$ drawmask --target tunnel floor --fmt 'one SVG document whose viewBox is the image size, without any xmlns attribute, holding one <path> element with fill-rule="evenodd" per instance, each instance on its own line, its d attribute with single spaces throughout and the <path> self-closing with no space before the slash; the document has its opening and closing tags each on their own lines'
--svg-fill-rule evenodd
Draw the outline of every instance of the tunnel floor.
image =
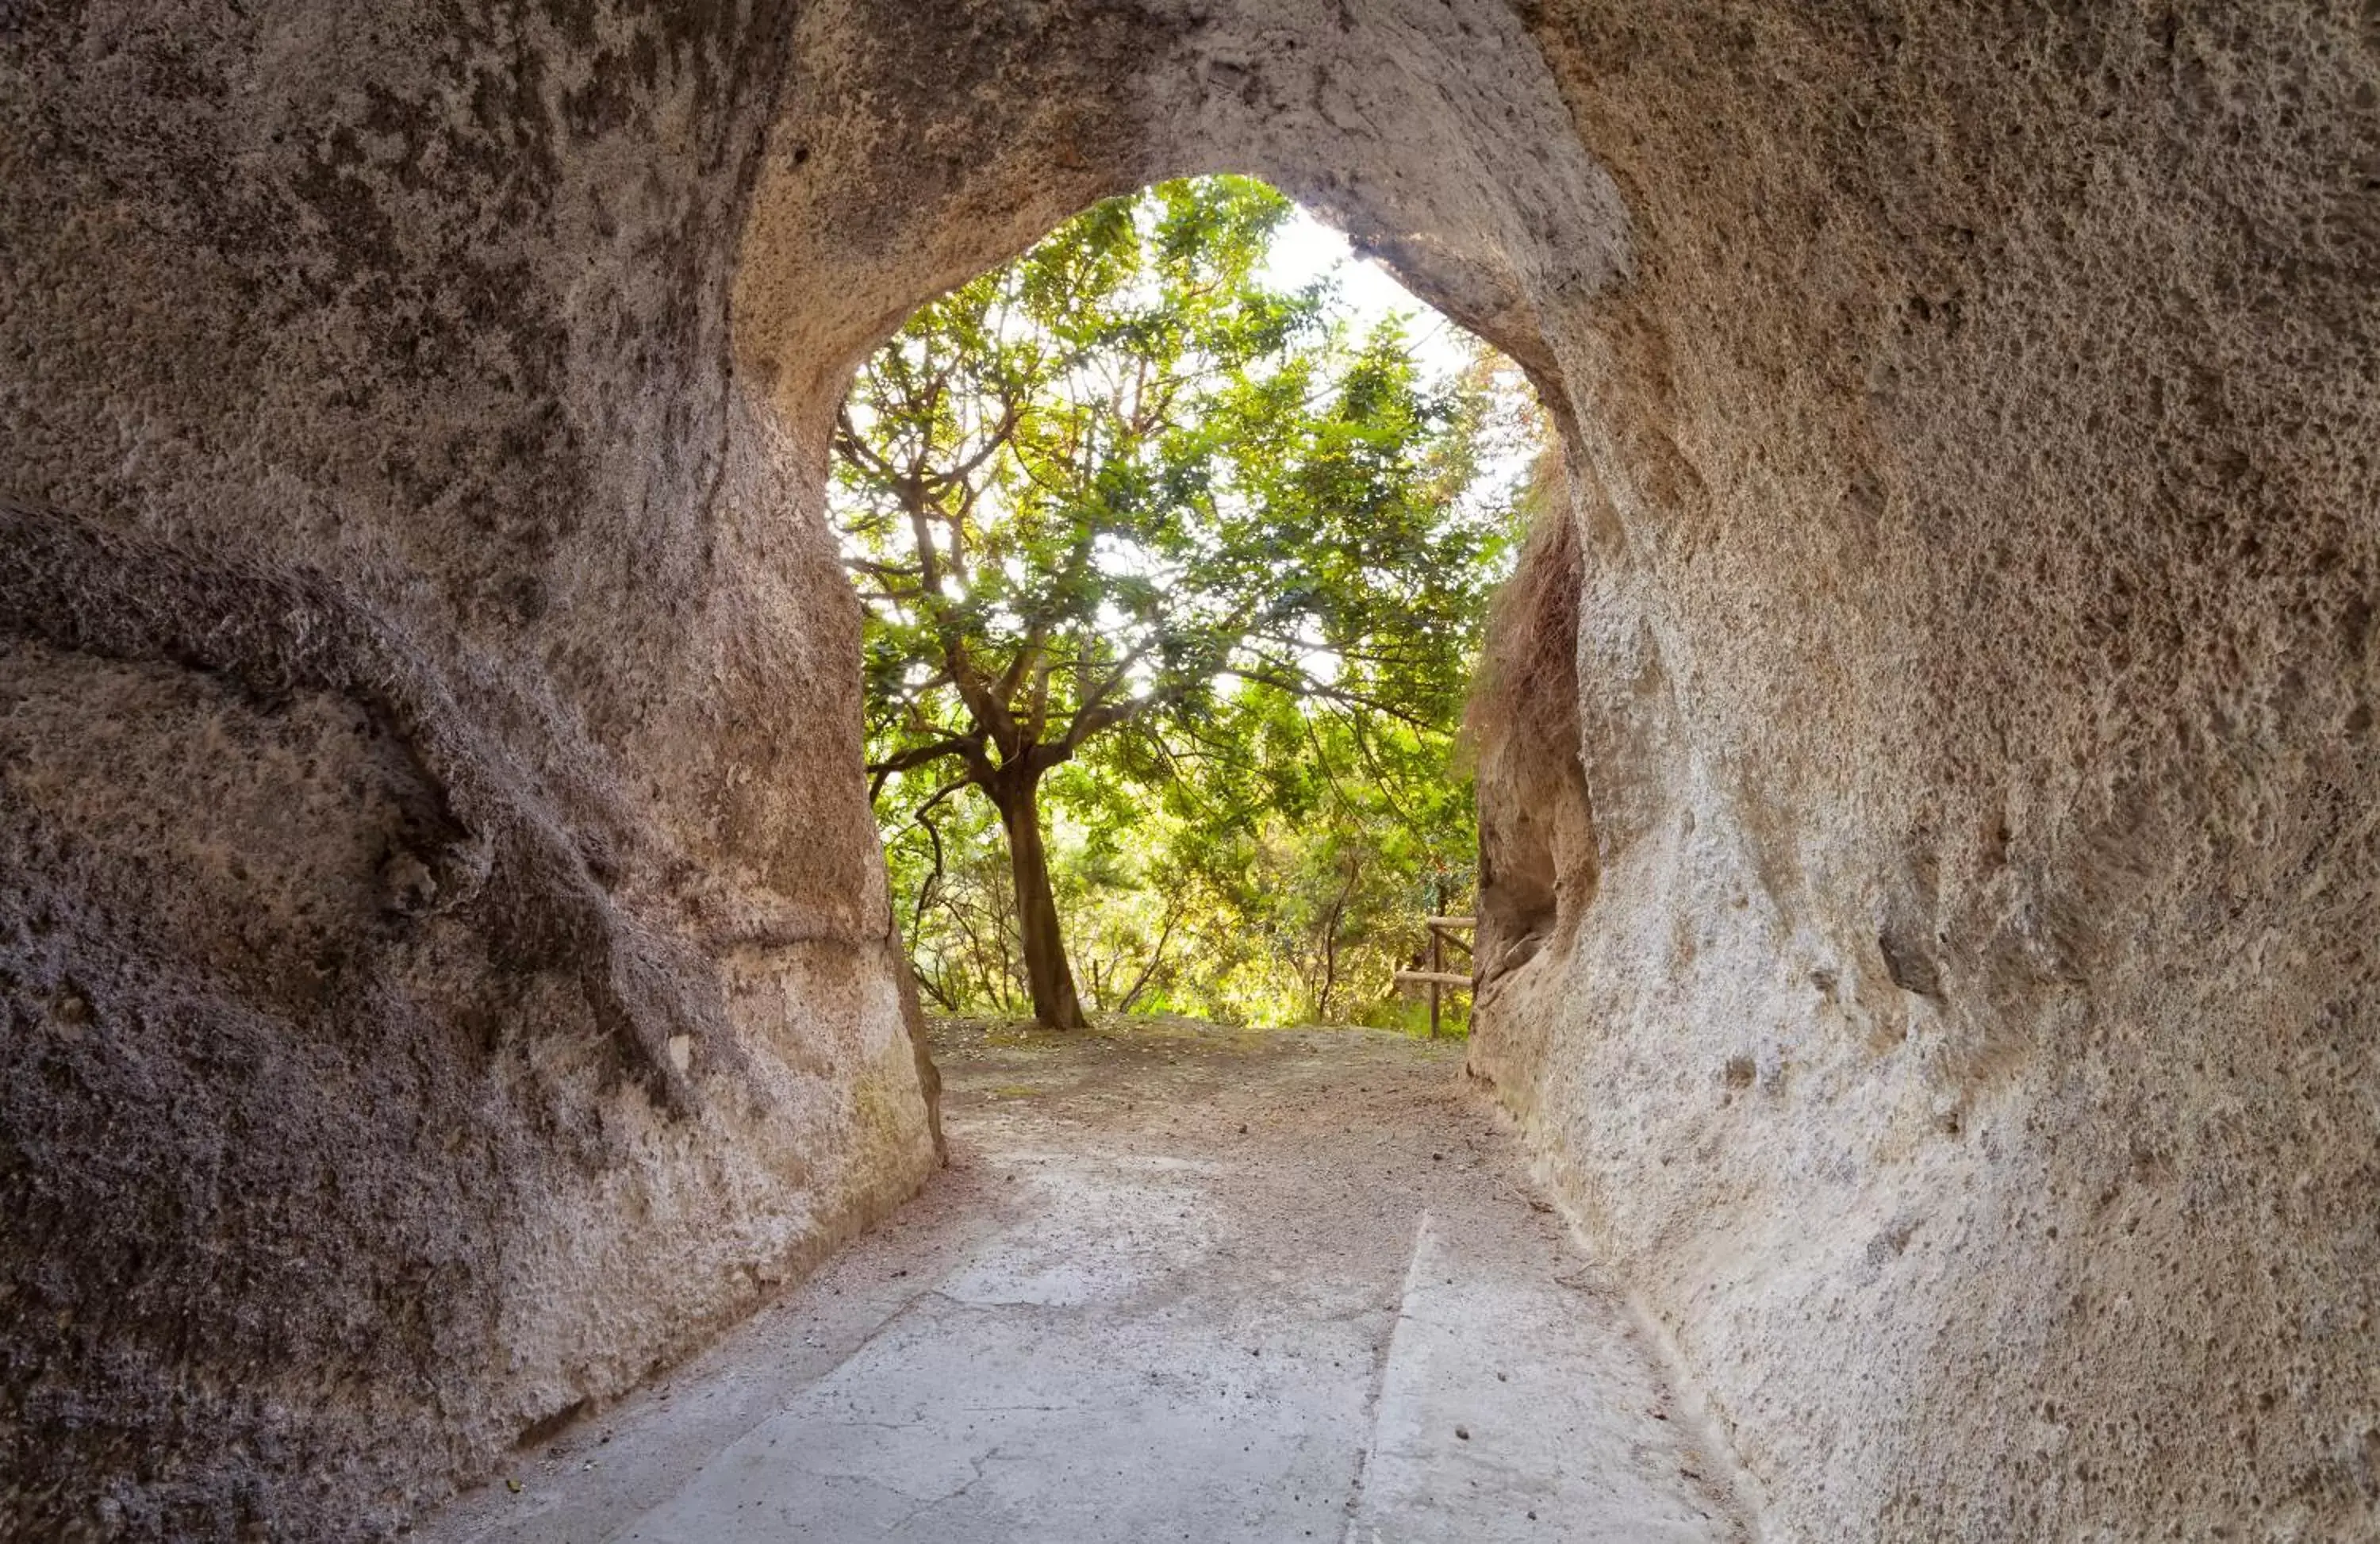
<svg viewBox="0 0 2380 1544">
<path fill-rule="evenodd" d="M 1244 1032 L 1187 1024 L 1065 1037 L 959 1022 L 937 1029 L 953 1162 L 918 1200 L 674 1375 L 517 1457 L 506 1477 L 462 1499 L 417 1536 L 445 1542 L 729 1544 L 738 1541 L 1271 1541 L 1737 1540 L 1752 1537 L 1725 1481 L 1617 1296 L 1531 1185 L 1516 1142 L 1463 1076 L 1460 1049 L 1357 1030 Z"/>
</svg>

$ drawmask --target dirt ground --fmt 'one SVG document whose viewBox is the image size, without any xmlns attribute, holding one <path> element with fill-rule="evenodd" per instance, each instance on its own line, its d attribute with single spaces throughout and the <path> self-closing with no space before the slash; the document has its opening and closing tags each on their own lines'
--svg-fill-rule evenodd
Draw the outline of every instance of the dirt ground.
<svg viewBox="0 0 2380 1544">
<path fill-rule="evenodd" d="M 1722 1461 L 1670 1393 L 1637 1325 L 1531 1185 L 1513 1137 L 1463 1076 L 1461 1046 L 1362 1030 L 1241 1031 L 1183 1021 L 1135 1021 L 1075 1036 L 974 1020 L 937 1025 L 952 1162 L 919 1198 L 714 1348 L 632 1399 L 521 1456 L 508 1480 L 465 1498 L 424 1530 L 430 1539 L 547 1541 L 1335 1539 L 1344 1544 L 1522 1540 L 1738 1540 L 1753 1537 Z"/>
</svg>

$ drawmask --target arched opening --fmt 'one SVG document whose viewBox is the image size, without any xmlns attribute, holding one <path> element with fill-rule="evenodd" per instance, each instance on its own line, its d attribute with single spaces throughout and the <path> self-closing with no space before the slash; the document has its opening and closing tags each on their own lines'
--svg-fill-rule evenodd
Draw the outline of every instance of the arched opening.
<svg viewBox="0 0 2380 1544">
<path fill-rule="evenodd" d="M 1434 1526 L 1468 1538 L 1524 1522 L 1559 1532 L 1659 1526 L 1692 1538 L 1741 1538 L 1741 1503 L 1660 1369 L 1634 1345 L 1623 1307 L 1561 1243 L 1548 1203 L 1511 1204 L 1525 1181 L 1516 1146 L 1464 1088 L 1454 1049 L 1310 1023 L 1262 1032 L 1172 1015 L 1089 1025 L 1060 954 L 1061 1013 L 985 1024 L 929 954 L 916 973 L 930 1001 L 951 1168 L 908 1212 L 671 1385 L 674 1402 L 707 1401 L 747 1374 L 767 1339 L 844 1296 L 832 1356 L 773 1380 L 770 1418 L 719 1453 L 681 1451 L 674 1406 L 645 1397 L 604 1417 L 607 1489 L 583 1504 L 559 1493 L 542 1515 L 564 1534 L 629 1507 L 638 1532 L 696 1539 L 762 1513 L 823 1538 L 932 1538 L 964 1525 L 1001 1537 L 1281 1536 Z M 1544 821 L 1498 833 L 1519 877 L 1489 928 L 1499 978 L 1525 967 L 1547 942 L 1561 859 L 1590 861 L 1574 747 L 1530 711 L 1558 694 L 1575 623 L 1539 591 L 1578 585 L 1566 509 L 1524 506 L 1545 444 L 1516 435 L 1500 489 L 1478 489 L 1487 404 L 1459 397 L 1478 354 L 1450 349 L 1428 379 L 1383 300 L 1356 319 L 1272 269 L 1300 259 L 1271 245 L 1291 213 L 1262 185 L 1229 178 L 1171 184 L 1077 215 L 1024 257 L 932 302 L 863 365 L 835 419 L 827 517 L 867 617 L 865 773 L 892 832 L 895 921 L 925 955 L 924 912 L 953 869 L 960 796 L 996 810 L 991 894 L 1057 911 L 1049 813 L 1073 797 L 1129 836 L 1151 788 L 1188 784 L 1245 709 L 1256 731 L 1295 725 L 1285 750 L 1221 767 L 1225 784 L 1328 765 L 1321 712 L 1367 709 L 1431 734 L 1408 748 L 1419 778 L 1446 780 L 1487 605 L 1516 519 L 1538 514 L 1537 580 L 1515 590 L 1498 694 L 1478 698 L 1473 725 L 1506 792 L 1549 757 L 1571 769 Z M 1140 756 L 1091 769 L 1114 785 L 1034 794 L 1111 732 L 1147 736 Z M 1262 847 L 1257 814 L 1312 814 L 1285 799 L 1280 809 L 1218 809 L 1193 839 Z M 518 1477 L 557 1493 L 589 1450 L 566 1432 Z M 513 1496 L 490 1489 L 447 1521 L 457 1536 L 513 1515 Z M 1643 1406 L 1626 1437 L 1568 1444 L 1621 1404 Z M 1004 986 L 1039 1008 L 1028 941 Z M 1453 1493 L 1446 1478 L 1492 1444 L 1500 1457 Z M 1477 843 L 1466 811 L 1439 817 L 1468 850 Z M 899 848 L 905 824 L 921 833 L 930 869 Z M 1253 908 L 1225 923 L 1250 930 L 1276 919 Z"/>
<path fill-rule="evenodd" d="M 1547 491 L 1549 429 L 1517 368 L 1347 254 L 1344 241 L 1263 183 L 1230 176 L 1174 182 L 1078 213 L 1024 255 L 924 308 L 861 367 L 837 420 L 828 511 L 865 614 L 868 769 L 919 991 L 941 1013 L 1020 1014 L 1055 1029 L 1136 1008 L 1246 1024 L 1439 1022 L 1438 1001 L 1401 1003 L 1393 978 L 1441 956 L 1429 919 L 1469 908 L 1478 840 L 1456 742 L 1488 602 Z"/>
</svg>

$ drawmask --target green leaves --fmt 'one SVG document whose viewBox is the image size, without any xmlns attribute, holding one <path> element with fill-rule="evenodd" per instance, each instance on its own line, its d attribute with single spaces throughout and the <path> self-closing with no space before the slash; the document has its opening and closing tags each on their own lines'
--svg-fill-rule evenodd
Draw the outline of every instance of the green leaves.
<svg viewBox="0 0 2380 1544">
<path fill-rule="evenodd" d="M 1327 283 L 1281 289 L 1266 280 L 1267 255 L 1293 209 L 1262 183 L 1215 176 L 1172 183 L 1087 210 L 1023 257 L 925 307 L 859 370 L 838 425 L 831 505 L 865 614 L 868 744 L 897 883 L 911 899 L 922 970 L 932 916 L 955 894 L 956 851 L 998 838 L 950 787 L 1069 767 L 1050 787 L 1062 903 L 1094 910 L 1113 901 L 1173 940 L 1206 912 L 1356 926 L 1375 888 L 1469 863 L 1469 796 L 1447 779 L 1448 752 L 1489 590 L 1506 561 L 1512 491 L 1485 475 L 1516 416 L 1517 383 L 1488 356 L 1451 382 L 1425 372 L 1401 323 L 1355 329 Z M 1342 897 L 1318 911 L 1245 891 L 1257 870 Z M 1142 904 L 1155 884 L 1173 887 L 1167 905 Z"/>
</svg>

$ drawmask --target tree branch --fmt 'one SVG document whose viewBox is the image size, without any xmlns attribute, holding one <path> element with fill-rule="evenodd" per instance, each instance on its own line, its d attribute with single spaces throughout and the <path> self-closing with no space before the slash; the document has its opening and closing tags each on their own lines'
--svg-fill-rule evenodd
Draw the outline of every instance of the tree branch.
<svg viewBox="0 0 2380 1544">
<path fill-rule="evenodd" d="M 1161 961 L 1167 945 L 1185 906 L 1180 898 L 1180 893 L 1177 889 L 1170 898 L 1165 920 L 1150 958 L 1130 988 L 1118 1002 L 1115 1012 L 1127 1013 L 1149 982 Z"/>
<path fill-rule="evenodd" d="M 880 761 L 868 764 L 865 769 L 871 777 L 871 800 L 880 795 L 891 776 L 953 755 L 965 756 L 972 751 L 979 753 L 979 735 L 951 737 L 927 746 L 913 748 Z M 972 781 L 973 767 L 967 781 Z"/>
</svg>

